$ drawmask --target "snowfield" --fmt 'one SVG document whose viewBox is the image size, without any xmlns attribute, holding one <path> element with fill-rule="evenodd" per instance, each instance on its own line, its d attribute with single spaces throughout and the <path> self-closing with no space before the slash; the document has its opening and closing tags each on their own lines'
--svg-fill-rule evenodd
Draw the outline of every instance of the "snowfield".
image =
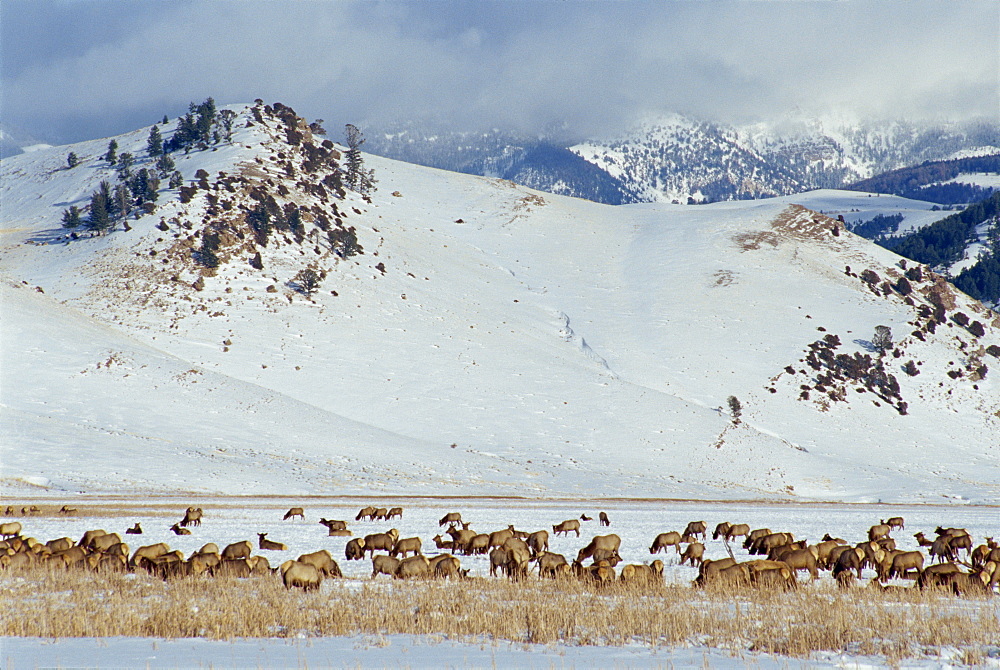
<svg viewBox="0 0 1000 670">
<path fill-rule="evenodd" d="M 76 492 L 116 494 L 338 495 L 594 497 L 989 504 L 1000 492 L 1000 397 L 991 345 L 1000 345 L 1000 319 L 929 276 L 915 284 L 910 306 L 899 293 L 870 288 L 859 276 L 867 269 L 894 283 L 903 273 L 894 254 L 841 230 L 829 214 L 858 207 L 865 194 L 826 191 L 762 201 L 693 206 L 654 204 L 613 207 L 531 191 L 512 184 L 366 157 L 379 182 L 371 203 L 349 191 L 342 200 L 299 189 L 274 198 L 332 212 L 354 229 L 364 253 L 340 259 L 320 236 L 261 247 L 263 271 L 251 267 L 246 244 L 210 275 L 193 258 L 201 227 L 213 219 L 204 189 L 182 204 L 176 191 L 161 190 L 156 212 L 109 236 L 70 240 L 59 222 L 63 208 L 85 205 L 100 180 L 115 177 L 100 158 L 108 142 L 101 140 L 6 158 L 0 167 L 0 298 L 2 302 L 2 488 L 6 497 Z M 235 175 L 267 189 L 283 179 L 282 155 L 296 155 L 271 115 L 256 123 L 241 107 L 234 144 L 175 157 L 189 186 L 198 173 Z M 886 372 L 898 380 L 899 397 L 880 398 L 860 382 L 826 380 L 804 362 L 814 343 L 835 334 L 837 354 L 870 356 L 875 325 L 891 326 L 900 357 L 886 357 Z M 920 339 L 913 335 L 927 320 L 917 312 L 933 298 L 985 325 L 980 338 L 950 320 Z M 294 290 L 293 277 L 310 261 L 328 273 L 311 299 Z M 147 128 L 116 138 L 143 163 Z M 734 395 L 744 409 L 737 422 L 726 404 Z M 65 154 L 77 152 L 81 165 L 66 170 Z M 917 377 L 901 372 L 909 359 L 920 368 Z"/>
</svg>

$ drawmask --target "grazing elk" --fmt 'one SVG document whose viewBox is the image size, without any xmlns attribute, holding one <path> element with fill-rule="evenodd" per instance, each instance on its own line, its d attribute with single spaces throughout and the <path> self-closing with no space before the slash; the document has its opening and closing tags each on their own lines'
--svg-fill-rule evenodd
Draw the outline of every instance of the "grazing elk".
<svg viewBox="0 0 1000 670">
<path fill-rule="evenodd" d="M 462 522 L 461 513 L 457 512 L 452 512 L 445 515 L 439 522 L 439 527 L 451 524 L 458 524 Z"/>
<path fill-rule="evenodd" d="M 284 515 L 282 520 L 288 520 L 289 518 L 298 517 L 302 520 L 304 520 L 304 509 L 300 507 L 293 507 L 288 510 Z"/>
<path fill-rule="evenodd" d="M 610 521 L 608 515 L 603 511 L 599 513 L 599 521 L 600 525 L 606 527 L 610 526 Z"/>
<path fill-rule="evenodd" d="M 697 521 L 695 522 L 689 522 L 684 531 L 683 535 L 687 536 L 696 537 L 700 535 L 704 540 L 707 528 L 706 522 L 702 521 Z"/>
<path fill-rule="evenodd" d="M 188 507 L 183 518 L 179 525 L 185 527 L 191 525 L 196 526 L 200 526 L 203 513 L 201 508 Z"/>
<path fill-rule="evenodd" d="M 681 553 L 680 545 L 681 543 L 681 534 L 675 531 L 671 531 L 657 535 L 649 549 L 650 554 L 655 554 L 661 551 L 666 551 L 666 547 L 670 546 L 674 546 L 677 554 Z"/>
<path fill-rule="evenodd" d="M 312 564 L 289 560 L 281 564 L 280 569 L 283 583 L 286 589 L 290 589 L 294 587 L 302 588 L 304 591 L 315 590 L 319 589 L 322 579 L 322 573 Z"/>
</svg>

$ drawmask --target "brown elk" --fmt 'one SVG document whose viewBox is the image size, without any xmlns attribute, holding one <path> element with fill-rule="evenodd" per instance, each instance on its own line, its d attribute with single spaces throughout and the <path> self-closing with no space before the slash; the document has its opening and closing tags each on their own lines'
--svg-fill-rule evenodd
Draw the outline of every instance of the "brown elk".
<svg viewBox="0 0 1000 670">
<path fill-rule="evenodd" d="M 373 568 L 371 578 L 374 579 L 380 574 L 385 574 L 390 576 L 394 576 L 399 566 L 400 559 L 387 555 L 380 554 L 372 557 L 372 562 Z"/>
<path fill-rule="evenodd" d="M 568 561 L 563 555 L 546 551 L 536 555 L 535 560 L 539 570 L 539 576 L 555 578 L 561 572 L 565 571 L 564 566 L 568 567 Z"/>
<path fill-rule="evenodd" d="M 328 550 L 320 550 L 307 554 L 303 554 L 296 559 L 298 562 L 310 564 L 317 568 L 325 577 L 341 577 L 342 575 L 340 568 Z"/>
<path fill-rule="evenodd" d="M 687 546 L 685 550 L 681 556 L 680 563 L 682 566 L 688 560 L 693 568 L 696 563 L 700 565 L 703 560 L 705 548 L 703 544 L 699 542 L 693 542 Z"/>
<path fill-rule="evenodd" d="M 560 533 L 566 535 L 570 532 L 575 532 L 578 538 L 580 535 L 580 525 L 579 521 L 575 519 L 566 520 L 557 525 L 552 526 L 554 534 L 558 536 Z"/>
<path fill-rule="evenodd" d="M 461 523 L 461 513 L 457 512 L 452 512 L 445 515 L 439 522 L 439 526 L 444 526 L 450 524 L 456 524 Z"/>
<path fill-rule="evenodd" d="M 684 530 L 683 535 L 687 536 L 696 537 L 699 535 L 704 539 L 706 534 L 707 526 L 705 521 L 696 521 L 694 522 L 689 522 Z"/>
<path fill-rule="evenodd" d="M 242 541 L 233 543 L 224 548 L 222 554 L 222 558 L 228 560 L 245 559 L 249 557 L 252 549 L 252 544 L 248 541 Z"/>
<path fill-rule="evenodd" d="M 425 557 L 421 555 L 417 555 L 401 560 L 394 575 L 395 578 L 400 579 L 423 577 L 428 577 L 432 575 L 429 560 Z"/>
<path fill-rule="evenodd" d="M 599 513 L 599 523 L 601 526 L 608 527 L 610 526 L 610 521 L 608 515 L 603 511 Z"/>
<path fill-rule="evenodd" d="M 288 548 L 286 544 L 266 539 L 267 533 L 258 533 L 259 541 L 259 549 L 264 550 L 286 551 Z"/>
<path fill-rule="evenodd" d="M 615 534 L 600 536 L 595 536 L 588 545 L 581 549 L 578 553 L 577 562 L 581 562 L 587 558 L 594 556 L 596 552 L 603 550 L 604 551 L 616 553 L 620 547 L 621 543 L 620 537 Z"/>
<path fill-rule="evenodd" d="M 185 527 L 191 525 L 196 526 L 200 526 L 203 513 L 201 508 L 188 507 L 183 518 L 179 525 Z"/>
<path fill-rule="evenodd" d="M 353 538 L 346 543 L 345 550 L 345 558 L 348 560 L 362 560 L 364 556 L 365 539 L 361 538 Z"/>
<path fill-rule="evenodd" d="M 288 520 L 289 518 L 298 517 L 302 520 L 304 520 L 304 509 L 301 507 L 293 507 L 288 510 L 284 515 L 282 520 Z"/>
<path fill-rule="evenodd" d="M 401 554 L 404 560 L 409 552 L 417 555 L 421 554 L 421 541 L 419 537 L 398 539 L 390 551 L 390 556 L 395 557 Z"/>
<path fill-rule="evenodd" d="M 289 560 L 281 564 L 280 569 L 283 583 L 286 589 L 290 589 L 294 587 L 302 588 L 304 591 L 315 590 L 319 589 L 322 579 L 322 573 L 314 565 L 293 560 Z"/>
<path fill-rule="evenodd" d="M 139 522 L 136 522 L 132 528 L 126 529 L 125 534 L 143 534 L 143 530 L 142 530 Z"/>
<path fill-rule="evenodd" d="M 681 543 L 681 535 L 675 531 L 663 533 L 656 536 L 649 550 L 650 554 L 655 554 L 661 551 L 666 551 L 666 547 L 670 546 L 674 546 L 677 554 L 681 553 L 680 545 Z"/>
<path fill-rule="evenodd" d="M 880 520 L 880 524 L 884 524 L 890 527 L 890 529 L 894 529 L 898 528 L 905 531 L 905 523 L 903 517 L 895 516 L 897 517 L 891 517 L 886 520 Z"/>
</svg>

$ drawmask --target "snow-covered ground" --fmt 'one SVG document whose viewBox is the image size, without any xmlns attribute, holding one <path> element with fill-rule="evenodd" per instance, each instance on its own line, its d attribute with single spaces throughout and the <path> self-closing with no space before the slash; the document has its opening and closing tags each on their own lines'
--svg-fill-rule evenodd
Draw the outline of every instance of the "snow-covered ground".
<svg viewBox="0 0 1000 670">
<path fill-rule="evenodd" d="M 595 534 L 617 533 L 622 539 L 621 553 L 625 563 L 650 562 L 649 546 L 657 533 L 682 529 L 690 521 L 704 520 L 710 526 L 705 555 L 713 559 L 727 556 L 722 540 L 711 540 L 711 531 L 721 520 L 786 531 L 814 542 L 827 532 L 852 542 L 862 541 L 869 526 L 888 516 L 904 516 L 907 528 L 892 533 L 900 548 L 916 549 L 915 531 L 932 535 L 937 525 L 966 527 L 976 540 L 1000 534 L 1000 515 L 996 507 L 904 505 L 733 504 L 667 501 L 468 499 L 219 498 L 211 497 L 145 498 L 78 496 L 4 499 L 6 504 L 36 504 L 49 511 L 65 504 L 81 509 L 78 517 L 49 516 L 20 518 L 26 533 L 43 540 L 66 536 L 76 539 L 91 527 L 121 533 L 138 521 L 144 530 L 143 536 L 127 536 L 133 547 L 162 541 L 189 554 L 209 541 L 223 545 L 240 540 L 253 540 L 259 531 L 290 546 L 288 552 L 264 552 L 271 564 L 319 549 L 330 549 L 349 582 L 370 579 L 371 561 L 345 561 L 343 550 L 348 538 L 330 538 L 318 518 L 346 520 L 356 536 L 397 527 L 401 537 L 421 536 L 426 554 L 436 553 L 430 538 L 441 531 L 438 521 L 446 512 L 457 511 L 480 533 L 512 526 L 532 532 L 584 514 L 595 520 L 582 522 L 582 537 L 551 537 L 551 550 L 571 557 Z M 446 666 L 589 667 L 708 666 L 715 667 L 879 667 L 886 659 L 820 653 L 806 661 L 765 655 L 745 650 L 719 650 L 696 643 L 680 648 L 653 648 L 640 644 L 617 647 L 538 646 L 498 641 L 457 641 L 431 637 L 359 636 L 348 637 L 226 641 L 137 639 L 53 640 L 6 638 L 0 641 L 4 667 L 20 668 L 73 665 L 131 667 L 355 667 L 439 667 Z M 188 536 L 174 536 L 168 529 L 190 504 L 204 508 L 203 523 Z M 368 505 L 404 508 L 403 518 L 387 522 L 353 521 L 359 509 Z M 688 584 L 697 570 L 680 564 L 672 549 L 663 558 L 667 583 Z M 957 650 L 927 649 L 924 657 L 903 661 L 902 667 L 940 667 L 951 662 Z M 488 576 L 488 557 L 460 557 L 473 576 Z M 303 506 L 306 519 L 281 521 L 285 511 L 292 506 Z M 597 518 L 600 511 L 608 513 L 612 526 L 599 528 Z M 739 561 L 750 557 L 737 541 L 731 546 Z M 986 650 L 993 665 L 1000 663 L 1000 648 Z M 322 588 L 328 593 L 335 585 L 328 581 Z"/>
<path fill-rule="evenodd" d="M 821 653 L 804 660 L 746 651 L 737 652 L 699 647 L 675 648 L 651 648 L 637 644 L 614 647 L 588 647 L 497 642 L 460 642 L 431 637 L 391 635 L 309 639 L 263 639 L 220 641 L 197 639 L 162 640 L 137 638 L 67 639 L 3 639 L 3 663 L 10 670 L 31 670 L 41 667 L 77 667 L 84 658 L 86 664 L 101 667 L 186 668 L 546 668 L 727 668 L 796 669 L 833 668 L 859 670 L 886 667 L 886 659 L 848 654 Z M 963 665 L 960 649 L 928 649 L 926 657 L 906 659 L 892 666 L 900 668 L 943 668 Z M 1000 667 L 1000 647 L 993 647 L 983 661 L 985 667 Z"/>
<path fill-rule="evenodd" d="M 531 191 L 512 184 L 366 157 L 380 184 L 370 204 L 351 192 L 337 206 L 366 252 L 344 261 L 306 244 L 262 248 L 264 271 L 251 269 L 248 255 L 235 258 L 194 288 L 201 271 L 183 244 L 208 217 L 203 191 L 183 205 L 174 191 L 162 190 L 156 213 L 131 222 L 132 231 L 70 242 L 58 223 L 65 207 L 85 204 L 100 180 L 115 177 L 100 159 L 106 139 L 6 158 L 0 166 L 0 288 L 2 311 L 0 486 L 8 498 L 31 491 L 166 494 L 181 492 L 265 495 L 481 495 L 991 503 L 1000 493 L 1000 385 L 986 346 L 1000 343 L 1000 321 L 960 294 L 953 308 L 986 325 L 983 338 L 949 324 L 920 340 L 912 335 L 918 310 L 898 295 L 877 296 L 856 276 L 867 268 L 892 281 L 902 273 L 893 254 L 848 233 L 833 235 L 836 214 L 897 199 L 827 191 L 769 200 L 693 207 L 653 204 L 613 207 Z M 840 337 L 839 354 L 869 354 L 875 325 L 890 325 L 902 356 L 887 363 L 909 408 L 906 414 L 851 384 L 843 402 L 826 402 L 820 390 L 804 401 L 801 386 L 819 383 L 802 362 L 811 344 L 830 334 Z M 278 154 L 290 150 L 266 123 L 244 128 L 250 114 L 242 109 L 234 144 L 175 158 L 189 184 L 197 170 L 280 178 Z M 313 258 L 329 272 L 320 291 L 308 300 L 289 285 L 296 273 Z M 147 128 L 118 138 L 119 149 L 143 157 Z M 992 370 L 975 382 L 966 371 L 975 359 Z M 726 406 L 731 395 L 744 407 L 737 424 Z M 919 377 L 901 372 L 910 358 L 920 365 Z M 294 194 L 306 206 L 322 204 L 314 194 Z M 70 149 L 82 160 L 72 171 L 64 166 Z M 914 294 L 921 305 L 933 282 L 925 281 Z"/>
</svg>

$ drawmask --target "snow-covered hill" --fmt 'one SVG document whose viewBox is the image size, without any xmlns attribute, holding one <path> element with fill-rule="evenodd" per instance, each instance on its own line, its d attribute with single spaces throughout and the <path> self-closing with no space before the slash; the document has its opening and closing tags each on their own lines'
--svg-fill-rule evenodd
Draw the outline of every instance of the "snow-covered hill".
<svg viewBox="0 0 1000 670">
<path fill-rule="evenodd" d="M 1000 362 L 1000 320 L 935 276 L 844 230 L 836 219 L 815 212 L 848 195 L 831 192 L 695 207 L 649 204 L 614 207 L 532 191 L 503 180 L 467 176 L 366 156 L 380 188 L 369 200 L 338 185 L 339 148 L 315 136 L 285 107 L 240 107 L 235 142 L 174 157 L 186 180 L 183 192 L 162 190 L 154 212 L 107 236 L 70 239 L 59 220 L 65 207 L 85 205 L 100 180 L 115 177 L 101 159 L 107 139 L 4 159 L 0 174 L 2 301 L 2 476 L 5 489 L 39 484 L 67 490 L 254 493 L 584 496 L 716 498 L 796 497 L 825 500 L 994 501 L 1000 489 L 1000 393 L 994 369 Z M 890 326 L 897 346 L 881 359 L 870 344 L 876 325 Z M 143 156 L 148 127 L 118 138 L 119 150 Z M 302 291 L 300 272 L 309 267 L 323 280 L 311 297 Z M 78 153 L 80 166 L 66 169 L 67 151 Z M 731 415 L 730 395 L 742 405 L 741 417 Z M 258 226 L 264 211 L 272 224 L 265 235 Z M 205 263 L 205 249 L 214 250 L 219 266 Z"/>
</svg>

